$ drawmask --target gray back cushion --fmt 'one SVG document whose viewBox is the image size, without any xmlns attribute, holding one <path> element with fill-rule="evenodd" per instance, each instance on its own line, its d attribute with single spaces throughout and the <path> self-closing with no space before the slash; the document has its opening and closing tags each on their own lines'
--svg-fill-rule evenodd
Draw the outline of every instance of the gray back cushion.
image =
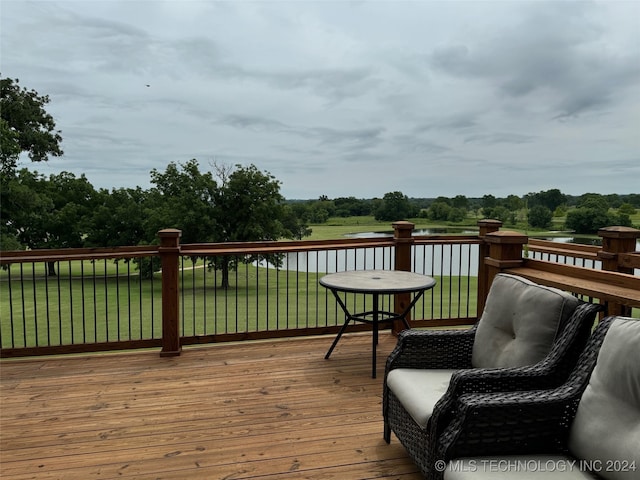
<svg viewBox="0 0 640 480">
<path fill-rule="evenodd" d="M 579 303 L 578 299 L 567 293 L 557 289 L 540 285 L 518 276 L 500 273 L 495 277 L 487 297 L 485 308 L 478 325 L 472 353 L 472 367 L 477 368 L 512 367 L 535 364 L 545 358 L 552 346 L 560 325 L 571 316 Z"/>
<path fill-rule="evenodd" d="M 597 473 L 607 479 L 640 479 L 640 320 L 620 317 L 613 321 L 605 337 L 588 385 L 579 402 L 576 416 L 571 427 L 569 445 L 572 454 L 580 459 L 590 461 L 602 468 Z"/>
</svg>

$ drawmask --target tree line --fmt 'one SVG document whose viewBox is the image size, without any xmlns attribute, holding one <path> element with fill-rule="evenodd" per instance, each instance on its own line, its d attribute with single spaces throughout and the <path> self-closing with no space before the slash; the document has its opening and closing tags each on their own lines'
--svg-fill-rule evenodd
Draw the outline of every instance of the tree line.
<svg viewBox="0 0 640 480">
<path fill-rule="evenodd" d="M 578 196 L 567 195 L 556 189 L 533 193 L 529 193 L 521 197 L 515 195 L 499 198 L 489 194 L 476 198 L 457 195 L 453 197 L 421 198 L 410 198 L 400 192 L 392 192 L 385 194 L 382 198 L 360 199 L 353 197 L 342 197 L 332 200 L 324 196 L 316 200 L 301 200 L 291 201 L 291 205 L 298 216 L 310 223 L 322 223 L 333 217 L 344 217 L 369 215 L 380 221 L 391 221 L 410 218 L 426 218 L 433 221 L 454 224 L 463 224 L 483 218 L 490 218 L 502 221 L 505 225 L 530 227 L 536 229 L 545 229 L 551 226 L 553 217 L 566 217 L 565 228 L 580 233 L 595 233 L 601 227 L 615 225 L 632 226 L 630 215 L 634 215 L 640 206 L 640 194 L 621 195 L 617 194 L 605 195 L 594 193 L 588 193 Z"/>
<path fill-rule="evenodd" d="M 446 220 L 452 222 L 461 222 L 470 211 L 478 217 L 496 219 L 513 226 L 520 225 L 537 229 L 546 229 L 552 226 L 553 217 L 565 217 L 564 228 L 577 233 L 595 233 L 602 227 L 614 225 L 632 226 L 631 216 L 640 208 L 640 194 L 621 195 L 617 194 L 604 195 L 595 193 L 588 193 L 578 196 L 564 195 L 558 188 L 534 193 L 529 193 L 521 197 L 513 195 L 498 199 L 492 195 L 485 195 L 480 198 L 467 199 L 463 196 L 458 196 L 453 199 L 438 197 L 422 214 L 433 220 Z"/>
</svg>

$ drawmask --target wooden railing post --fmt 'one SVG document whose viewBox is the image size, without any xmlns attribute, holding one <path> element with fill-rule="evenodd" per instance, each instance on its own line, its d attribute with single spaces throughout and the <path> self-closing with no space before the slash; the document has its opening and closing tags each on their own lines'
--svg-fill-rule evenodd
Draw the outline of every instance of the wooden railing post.
<svg viewBox="0 0 640 480">
<path fill-rule="evenodd" d="M 633 274 L 634 268 L 631 266 L 626 266 L 622 260 L 624 254 L 635 252 L 637 239 L 640 238 L 640 230 L 634 228 L 621 226 L 612 226 L 603 228 L 598 231 L 598 235 L 602 238 L 602 248 L 597 255 L 602 264 L 602 270 L 611 271 L 616 271 L 622 273 Z M 607 310 L 608 315 L 631 315 L 631 308 L 625 305 L 609 303 Z"/>
<path fill-rule="evenodd" d="M 397 221 L 392 224 L 394 229 L 394 248 L 395 252 L 394 256 L 395 260 L 394 265 L 394 270 L 407 271 L 411 271 L 412 246 L 414 242 L 412 234 L 415 226 L 415 224 L 405 221 Z M 403 312 L 406 307 L 411 301 L 411 296 L 409 293 L 395 294 L 394 305 L 394 311 L 399 314 Z M 404 328 L 403 321 L 394 321 L 392 329 L 394 335 L 398 333 Z M 410 312 L 406 318 L 411 321 Z"/>
<path fill-rule="evenodd" d="M 165 229 L 159 231 L 160 245 L 158 249 L 161 258 L 162 276 L 162 349 L 159 356 L 175 356 L 180 355 L 181 351 L 180 335 L 179 330 L 179 266 L 180 244 L 181 231 L 176 229 Z"/>
<path fill-rule="evenodd" d="M 528 236 L 514 231 L 497 231 L 486 234 L 485 241 L 489 246 L 489 255 L 485 258 L 487 289 L 487 294 L 496 275 L 505 269 L 522 266 L 523 262 L 522 248 L 528 241 Z M 483 303 L 483 307 L 486 299 L 486 294 Z M 477 314 L 481 316 L 482 310 Z"/>
<path fill-rule="evenodd" d="M 488 293 L 489 285 L 486 271 L 485 258 L 489 256 L 489 245 L 486 241 L 485 238 L 487 234 L 498 231 L 502 225 L 502 221 L 491 219 L 484 219 L 479 221 L 478 220 L 479 232 L 479 238 L 483 241 L 479 246 L 478 269 L 477 296 L 477 315 L 480 316 L 484 309 L 485 301 Z"/>
</svg>

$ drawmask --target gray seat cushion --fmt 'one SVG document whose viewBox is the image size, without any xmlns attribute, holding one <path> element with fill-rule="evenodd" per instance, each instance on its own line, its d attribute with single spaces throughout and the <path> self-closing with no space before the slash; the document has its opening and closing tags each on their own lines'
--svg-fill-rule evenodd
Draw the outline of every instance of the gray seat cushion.
<svg viewBox="0 0 640 480">
<path fill-rule="evenodd" d="M 552 346 L 560 325 L 571 316 L 579 303 L 578 299 L 567 293 L 557 289 L 540 285 L 520 277 L 507 274 L 498 274 L 495 278 L 488 294 L 484 311 L 479 322 L 472 352 L 472 367 L 477 368 L 512 367 L 535 364 L 545 358 Z"/>
<path fill-rule="evenodd" d="M 603 465 L 603 471 L 598 473 L 605 479 L 640 479 L 640 320 L 620 317 L 613 321 L 606 335 L 598 355 L 597 363 L 579 403 L 577 413 L 570 431 L 569 446 L 571 453 L 577 457 L 589 461 L 596 461 Z M 624 467 L 634 463 L 636 471 Z"/>
<path fill-rule="evenodd" d="M 447 390 L 452 374 L 457 370 L 451 369 L 420 369 L 398 368 L 389 372 L 387 379 L 387 385 L 416 423 L 425 429 L 435 405 Z"/>
</svg>

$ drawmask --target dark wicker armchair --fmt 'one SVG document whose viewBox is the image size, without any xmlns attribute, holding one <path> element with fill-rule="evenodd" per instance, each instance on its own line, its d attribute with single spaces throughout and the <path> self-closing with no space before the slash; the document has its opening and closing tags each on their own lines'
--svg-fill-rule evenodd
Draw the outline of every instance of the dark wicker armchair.
<svg viewBox="0 0 640 480">
<path fill-rule="evenodd" d="M 500 274 L 495 279 L 487 299 L 486 309 L 478 323 L 470 329 L 435 331 L 406 330 L 400 334 L 396 347 L 387 360 L 383 390 L 384 439 L 389 444 L 393 431 L 427 479 L 432 475 L 438 444 L 430 439 L 437 439 L 450 422 L 459 396 L 469 392 L 509 391 L 556 387 L 566 380 L 589 337 L 599 306 L 580 301 L 563 292 L 538 285 L 515 276 Z M 490 336 L 500 336 L 501 327 L 488 318 L 497 316 L 509 319 L 525 316 L 524 334 L 517 320 L 511 320 L 516 326 L 509 324 L 514 338 L 532 333 L 526 329 L 551 327 L 555 321 L 555 330 L 547 330 L 547 349 L 539 349 L 529 356 L 524 345 L 518 344 L 516 357 L 510 357 L 514 345 L 503 345 L 505 352 L 489 352 L 497 355 L 488 362 L 477 351 L 483 348 L 499 351 Z M 496 306 L 506 295 L 508 304 Z M 406 390 L 416 389 L 408 395 Z"/>
<path fill-rule="evenodd" d="M 455 480 L 480 478 L 515 479 L 524 474 L 528 478 L 579 478 L 640 479 L 640 320 L 622 317 L 608 317 L 598 325 L 567 381 L 555 389 L 512 392 L 469 394 L 461 396 L 456 403 L 456 415 L 439 438 L 432 478 Z M 500 464 L 514 467 L 487 471 L 492 467 Z"/>
</svg>

